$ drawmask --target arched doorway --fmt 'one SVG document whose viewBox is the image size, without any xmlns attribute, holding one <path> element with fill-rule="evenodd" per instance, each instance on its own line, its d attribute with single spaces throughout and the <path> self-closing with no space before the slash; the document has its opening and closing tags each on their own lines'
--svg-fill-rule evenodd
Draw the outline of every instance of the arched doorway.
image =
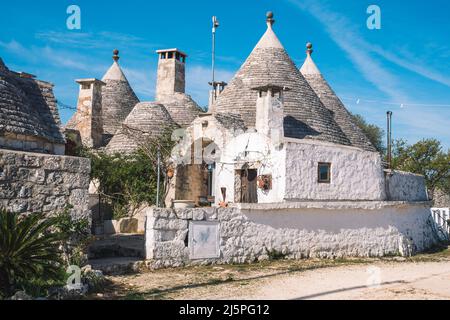
<svg viewBox="0 0 450 320">
<path fill-rule="evenodd" d="M 175 196 L 175 200 L 189 200 L 194 201 L 197 206 L 210 206 L 215 200 L 215 181 L 216 159 L 218 156 L 218 146 L 211 140 L 206 138 L 202 138 L 192 143 L 189 153 L 190 153 L 190 157 L 186 163 L 178 165 L 176 171 Z"/>
</svg>

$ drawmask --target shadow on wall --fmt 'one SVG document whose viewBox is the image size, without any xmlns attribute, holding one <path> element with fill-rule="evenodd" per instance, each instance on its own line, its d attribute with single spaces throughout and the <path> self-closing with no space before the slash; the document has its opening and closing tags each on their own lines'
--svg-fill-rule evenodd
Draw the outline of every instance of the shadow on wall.
<svg viewBox="0 0 450 320">
<path fill-rule="evenodd" d="M 291 138 L 302 139 L 306 137 L 307 136 L 316 136 L 321 134 L 303 122 L 298 120 L 295 118 L 291 116 L 286 116 L 284 119 L 284 128 L 285 136 Z"/>
</svg>

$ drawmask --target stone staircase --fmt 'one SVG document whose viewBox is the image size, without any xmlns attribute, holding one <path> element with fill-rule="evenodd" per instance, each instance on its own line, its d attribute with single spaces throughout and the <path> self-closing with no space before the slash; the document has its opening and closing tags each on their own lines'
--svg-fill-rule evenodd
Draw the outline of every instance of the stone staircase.
<svg viewBox="0 0 450 320">
<path fill-rule="evenodd" d="M 113 235 L 97 236 L 95 241 L 90 245 L 88 253 L 89 263 L 93 269 L 100 270 L 107 275 L 116 275 L 136 272 L 144 265 L 145 249 L 145 244 L 144 235 L 140 234 L 117 234 Z"/>
</svg>

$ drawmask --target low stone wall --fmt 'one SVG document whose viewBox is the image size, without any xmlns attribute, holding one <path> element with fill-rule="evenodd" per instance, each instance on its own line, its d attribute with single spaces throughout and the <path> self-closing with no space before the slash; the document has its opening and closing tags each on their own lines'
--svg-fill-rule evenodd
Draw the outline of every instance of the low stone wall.
<svg viewBox="0 0 450 320">
<path fill-rule="evenodd" d="M 386 192 L 388 200 L 397 201 L 427 201 L 428 197 L 426 189 L 426 185 L 424 176 L 408 172 L 385 170 L 386 178 Z"/>
<path fill-rule="evenodd" d="M 303 258 L 377 257 L 391 255 L 408 256 L 429 248 L 438 241 L 433 231 L 429 207 L 429 203 L 375 202 L 365 202 L 329 203 L 313 202 L 309 203 L 294 203 L 280 204 L 273 207 L 256 205 L 244 206 L 240 208 L 148 209 L 146 225 L 146 256 L 151 266 L 155 268 L 212 263 L 246 263 L 278 257 L 297 259 Z M 204 248 L 209 252 L 216 245 L 218 249 L 218 257 L 193 258 L 193 253 L 199 255 L 194 247 L 202 237 L 212 242 Z M 200 224 L 217 226 L 218 234 L 205 230 L 197 236 L 191 234 L 193 225 Z"/>
<path fill-rule="evenodd" d="M 88 207 L 89 199 L 88 194 L 90 167 L 90 159 L 64 156 L 12 151 L 0 149 L 0 206 L 17 213 L 33 213 L 37 212 L 54 213 L 63 210 L 67 204 L 73 205 L 72 214 L 76 216 L 87 216 L 90 212 Z"/>
</svg>

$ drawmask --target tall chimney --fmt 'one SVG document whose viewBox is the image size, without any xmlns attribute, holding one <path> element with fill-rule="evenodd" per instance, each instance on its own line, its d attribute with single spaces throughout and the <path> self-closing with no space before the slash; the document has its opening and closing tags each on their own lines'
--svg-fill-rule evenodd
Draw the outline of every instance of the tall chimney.
<svg viewBox="0 0 450 320">
<path fill-rule="evenodd" d="M 166 49 L 164 50 L 158 50 L 157 52 L 159 56 L 157 76 L 156 99 L 158 101 L 162 100 L 164 96 L 173 94 L 174 92 L 185 93 L 185 64 L 187 55 L 178 49 Z"/>
<path fill-rule="evenodd" d="M 88 147 L 96 148 L 101 146 L 102 142 L 103 129 L 102 118 L 102 87 L 105 83 L 97 79 L 81 79 L 75 81 L 80 84 L 79 98 L 78 96 L 76 122 L 73 128 L 79 131 L 83 144 Z"/>
<path fill-rule="evenodd" d="M 284 136 L 284 105 L 283 96 L 284 92 L 290 89 L 268 84 L 265 86 L 252 88 L 258 92 L 256 107 L 256 116 L 255 129 L 260 133 L 270 137 L 275 145 L 279 145 L 282 144 Z"/>
</svg>

